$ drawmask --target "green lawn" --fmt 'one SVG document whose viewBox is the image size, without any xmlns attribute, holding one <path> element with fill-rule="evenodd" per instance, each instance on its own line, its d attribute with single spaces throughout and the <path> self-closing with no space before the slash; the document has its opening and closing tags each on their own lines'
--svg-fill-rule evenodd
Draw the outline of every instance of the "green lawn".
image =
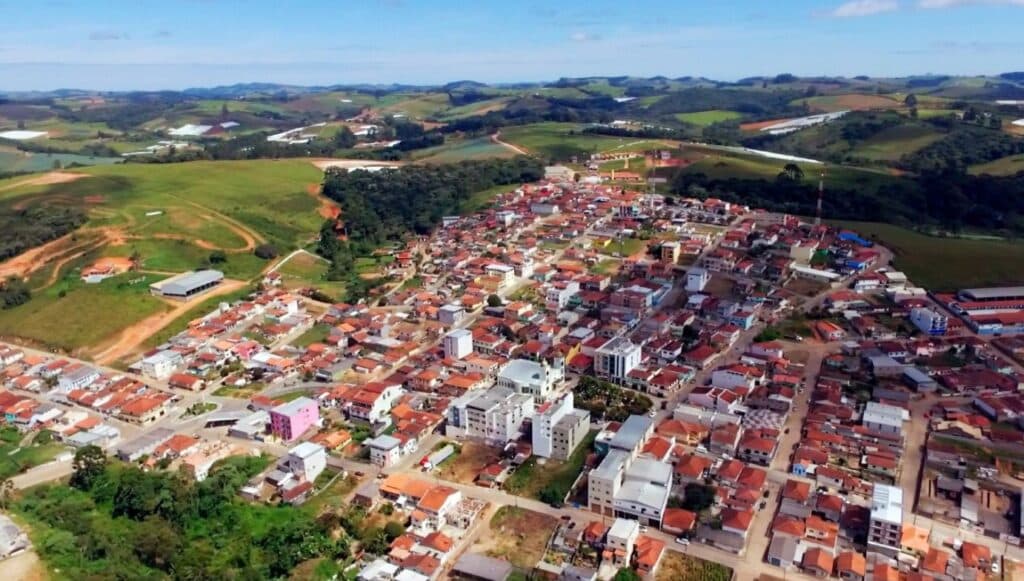
<svg viewBox="0 0 1024 581">
<path fill-rule="evenodd" d="M 306 347 L 314 343 L 323 342 L 330 334 L 331 329 L 330 325 L 318 324 L 311 328 L 294 341 L 291 344 L 297 347 Z"/>
<path fill-rule="evenodd" d="M 68 351 L 98 345 L 121 330 L 148 316 L 171 309 L 168 305 L 150 295 L 149 285 L 166 277 L 151 274 L 129 273 L 108 279 L 98 284 L 85 285 L 73 272 L 55 285 L 36 295 L 26 304 L 10 309 L 0 311 L 0 335 L 23 338 L 43 345 Z"/>
<path fill-rule="evenodd" d="M 742 114 L 734 111 L 722 110 L 709 110 L 697 112 L 676 114 L 675 117 L 680 121 L 702 127 L 724 121 L 742 118 Z"/>
<path fill-rule="evenodd" d="M 879 223 L 830 221 L 835 224 L 858 232 L 870 238 L 876 238 L 896 253 L 895 267 L 904 271 L 914 282 L 931 290 L 952 290 L 971 287 L 1024 284 L 1024 271 L 1020 267 L 1024 262 L 1024 243 L 996 240 L 945 238 L 930 236 L 892 225 Z"/>
<path fill-rule="evenodd" d="M 448 139 L 445 144 L 413 152 L 413 159 L 421 163 L 455 163 L 460 161 L 516 157 L 516 153 L 503 145 L 492 142 L 489 136 L 484 136 L 465 140 L 457 139 Z"/>
</svg>

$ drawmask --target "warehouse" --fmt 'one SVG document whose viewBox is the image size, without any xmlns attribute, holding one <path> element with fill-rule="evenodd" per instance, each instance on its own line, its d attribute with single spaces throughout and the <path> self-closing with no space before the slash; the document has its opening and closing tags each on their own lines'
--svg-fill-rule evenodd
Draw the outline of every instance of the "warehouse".
<svg viewBox="0 0 1024 581">
<path fill-rule="evenodd" d="M 202 293 L 220 284 L 224 278 L 224 274 L 216 270 L 202 270 L 181 274 L 150 285 L 150 290 L 153 295 L 172 299 L 185 300 Z"/>
</svg>

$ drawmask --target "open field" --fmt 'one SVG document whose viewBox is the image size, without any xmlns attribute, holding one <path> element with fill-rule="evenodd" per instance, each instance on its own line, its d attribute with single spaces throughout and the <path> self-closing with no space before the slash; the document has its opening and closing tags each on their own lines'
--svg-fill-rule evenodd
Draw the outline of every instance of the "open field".
<svg viewBox="0 0 1024 581">
<path fill-rule="evenodd" d="M 561 462 L 549 459 L 543 465 L 537 464 L 537 457 L 533 456 L 519 467 L 504 484 L 507 491 L 523 496 L 539 498 L 545 489 L 558 493 L 559 499 L 570 491 L 571 487 L 581 472 L 588 453 L 591 451 L 597 432 L 592 430 L 583 440 L 573 452 L 567 461 Z"/>
<path fill-rule="evenodd" d="M 902 101 L 886 96 L 863 94 L 850 94 L 812 97 L 804 99 L 798 99 L 796 103 L 806 103 L 813 113 L 849 110 L 896 109 L 904 106 Z"/>
<path fill-rule="evenodd" d="M 546 550 L 547 543 L 558 522 L 554 517 L 536 512 L 511 506 L 503 506 L 495 513 L 490 522 L 490 533 L 480 542 L 485 546 L 487 555 L 509 561 L 514 566 L 530 570 L 540 561 Z"/>
<path fill-rule="evenodd" d="M 975 165 L 969 168 L 970 173 L 976 175 L 1009 176 L 1014 175 L 1024 170 L 1024 154 L 1001 158 L 987 163 Z"/>
<path fill-rule="evenodd" d="M 422 163 L 455 163 L 461 161 L 497 158 L 507 158 L 514 157 L 516 153 L 503 145 L 496 143 L 486 136 L 464 140 L 450 140 L 442 145 L 417 151 L 412 155 L 416 161 Z"/>
<path fill-rule="evenodd" d="M 1024 243 L 996 240 L 979 240 L 933 237 L 889 224 L 847 221 L 829 221 L 836 225 L 852 229 L 880 242 L 894 251 L 896 255 L 894 266 L 907 274 L 912 281 L 931 290 L 952 290 L 971 287 L 1024 284 L 1024 273 L 1018 265 L 1024 264 Z"/>
<path fill-rule="evenodd" d="M 117 163 L 121 162 L 122 158 L 106 157 L 98 157 L 83 155 L 65 154 L 29 153 L 7 148 L 0 148 L 0 172 L 34 172 L 47 171 L 57 167 L 64 167 L 71 164 L 90 165 L 100 165 Z"/>
<path fill-rule="evenodd" d="M 929 145 L 942 138 L 944 134 L 926 125 L 914 125 L 902 124 L 884 130 L 859 144 L 851 151 L 851 155 L 875 161 L 896 161 L 906 154 L 912 153 Z"/>
<path fill-rule="evenodd" d="M 656 581 L 731 581 L 733 572 L 731 568 L 719 563 L 708 561 L 672 550 L 666 550 L 656 574 Z"/>
<path fill-rule="evenodd" d="M 742 118 L 742 114 L 734 111 L 722 110 L 708 110 L 699 112 L 676 114 L 675 118 L 685 123 L 688 123 L 702 127 L 724 121 Z"/>
<path fill-rule="evenodd" d="M 107 256 L 129 256 L 134 251 L 140 253 L 145 270 L 178 271 L 194 268 L 214 250 L 224 250 L 229 256 L 223 269 L 229 276 L 246 279 L 256 276 L 266 265 L 250 253 L 257 244 L 270 242 L 283 251 L 303 245 L 315 235 L 322 220 L 319 212 L 320 202 L 304 190 L 306 186 L 322 179 L 318 169 L 304 160 L 266 161 L 236 162 L 200 162 L 160 165 L 120 165 L 89 168 L 57 175 L 84 175 L 90 177 L 71 182 L 46 184 L 16 181 L 0 184 L 0 202 L 17 208 L 38 204 L 70 205 L 85 208 L 91 220 L 79 231 L 84 235 L 102 228 L 107 238 Z"/>
<path fill-rule="evenodd" d="M 67 446 L 52 441 L 49 432 L 40 433 L 35 436 L 36 440 L 23 447 L 19 445 L 25 435 L 14 428 L 6 427 L 0 430 L 0 479 L 5 479 L 20 473 L 25 470 L 53 460 L 62 452 L 68 450 Z"/>
<path fill-rule="evenodd" d="M 520 147 L 532 153 L 554 157 L 566 158 L 572 155 L 587 155 L 591 153 L 618 151 L 641 151 L 665 147 L 671 142 L 660 140 L 633 139 L 582 133 L 585 125 L 570 123 L 555 123 L 551 122 L 509 127 L 505 128 L 501 134 L 501 140 Z"/>
<path fill-rule="evenodd" d="M 497 448 L 471 441 L 467 441 L 461 444 L 460 452 L 453 458 L 442 463 L 435 471 L 441 478 L 467 484 L 473 484 L 476 477 L 483 468 L 499 460 L 499 452 Z"/>
</svg>

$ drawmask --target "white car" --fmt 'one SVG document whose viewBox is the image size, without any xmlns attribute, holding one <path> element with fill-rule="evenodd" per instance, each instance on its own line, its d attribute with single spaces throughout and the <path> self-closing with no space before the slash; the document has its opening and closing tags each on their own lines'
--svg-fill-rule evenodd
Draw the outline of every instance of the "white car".
<svg viewBox="0 0 1024 581">
<path fill-rule="evenodd" d="M 648 527 L 644 525 L 641 525 L 639 528 L 640 533 L 647 533 L 648 531 Z"/>
<path fill-rule="evenodd" d="M 688 546 L 690 543 L 689 539 L 683 537 L 679 537 L 675 539 L 676 543 L 684 546 Z"/>
<path fill-rule="evenodd" d="M 991 573 L 994 575 L 999 575 L 1000 571 L 1000 566 L 998 562 L 999 561 L 993 561 L 991 565 Z"/>
</svg>

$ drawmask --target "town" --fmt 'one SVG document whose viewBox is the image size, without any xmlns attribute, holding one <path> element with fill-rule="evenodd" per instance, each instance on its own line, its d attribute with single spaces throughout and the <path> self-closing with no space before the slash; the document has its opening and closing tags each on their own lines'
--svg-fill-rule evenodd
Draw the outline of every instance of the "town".
<svg viewBox="0 0 1024 581">
<path fill-rule="evenodd" d="M 536 574 L 553 579 L 682 579 L 681 568 L 704 562 L 707 579 L 839 578 L 848 580 L 987 579 L 1021 566 L 1024 513 L 1021 509 L 1024 362 L 1024 288 L 977 288 L 933 295 L 893 267 L 891 250 L 850 230 L 717 200 L 672 198 L 550 166 L 543 181 L 508 188 L 483 212 L 444 218 L 441 228 L 393 250 L 392 273 L 405 282 L 370 302 L 324 304 L 287 288 L 272 271 L 246 299 L 223 303 L 121 370 L 12 344 L 0 347 L 0 404 L 11 454 L 29 451 L 11 485 L 19 490 L 72 475 L 82 451 L 95 448 L 148 471 L 180 471 L 200 483 L 226 458 L 264 458 L 266 467 L 234 493 L 248 502 L 292 505 L 333 500 L 389 523 L 387 542 L 368 545 L 345 569 L 356 579 L 504 579 Z M 209 269 L 155 284 L 151 292 L 173 297 L 198 296 L 219 284 L 224 275 Z M 0 550 L 5 556 L 27 548 L 27 536 L 7 519 Z"/>
</svg>

